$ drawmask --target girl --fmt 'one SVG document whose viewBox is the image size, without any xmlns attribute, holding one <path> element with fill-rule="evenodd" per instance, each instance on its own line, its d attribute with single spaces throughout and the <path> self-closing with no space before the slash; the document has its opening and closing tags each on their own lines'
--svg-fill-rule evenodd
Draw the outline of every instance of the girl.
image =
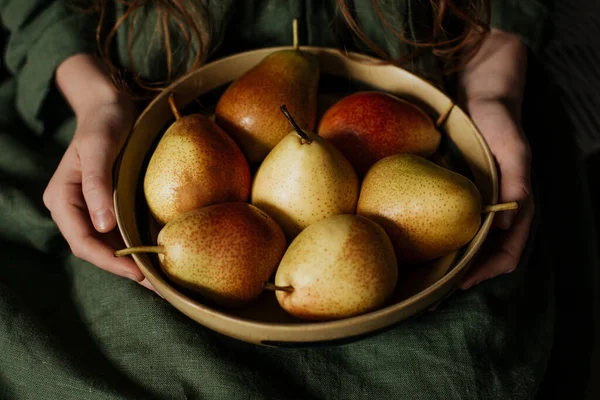
<svg viewBox="0 0 600 400">
<path fill-rule="evenodd" d="M 43 202 L 72 251 L 57 262 L 74 283 L 72 300 L 90 331 L 91 343 L 79 344 L 111 372 L 100 376 L 97 369 L 71 372 L 53 346 L 38 346 L 38 355 L 50 350 L 55 372 L 28 371 L 48 378 L 47 386 L 57 398 L 67 398 L 56 383 L 58 377 L 72 381 L 73 387 L 113 396 L 176 398 L 205 395 L 217 398 L 278 397 L 379 398 L 488 398 L 492 393 L 507 399 L 533 393 L 547 349 L 541 340 L 525 361 L 507 365 L 521 368 L 516 376 L 500 359 L 525 341 L 511 341 L 510 311 L 497 312 L 488 300 L 500 293 L 493 288 L 456 301 L 442 313 L 341 348 L 296 350 L 288 353 L 247 346 L 202 329 L 182 318 L 170 308 L 125 285 L 125 281 L 85 268 L 79 259 L 153 289 L 130 258 L 114 258 L 114 249 L 120 248 L 112 200 L 112 167 L 139 110 L 154 93 L 182 74 L 211 60 L 244 50 L 291 44 L 290 21 L 298 17 L 302 45 L 340 47 L 377 56 L 412 71 L 446 90 L 470 114 L 489 144 L 500 170 L 500 202 L 519 201 L 520 211 L 498 214 L 489 247 L 461 285 L 464 289 L 517 268 L 530 234 L 534 212 L 530 180 L 530 148 L 519 124 L 528 52 L 539 47 L 547 9 L 541 0 L 413 1 L 344 0 L 328 1 L 232 0 L 80 1 L 0 0 L 1 17 L 9 35 L 4 58 L 13 83 L 2 113 L 15 111 L 29 133 L 68 145 L 58 164 L 48 163 L 52 178 L 44 182 Z M 25 201 L 17 207 L 31 218 L 17 227 L 30 244 L 35 226 L 49 226 L 39 210 Z M 51 228 L 45 228 L 43 251 L 58 255 Z M 531 319 L 531 329 L 542 329 L 543 320 Z M 76 361 L 90 367 L 90 360 L 72 355 Z M 274 379 L 255 380 L 274 372 Z M 158 357 L 155 365 L 145 355 Z M 7 349 L 13 355 L 20 347 Z"/>
<path fill-rule="evenodd" d="M 521 99 L 524 85 L 527 55 L 526 44 L 535 46 L 540 38 L 543 7 L 536 1 L 495 1 L 490 11 L 488 1 L 467 2 L 464 6 L 455 1 L 399 2 L 355 1 L 352 9 L 343 1 L 331 4 L 268 1 L 243 5 L 239 2 L 225 1 L 213 6 L 192 2 L 190 7 L 182 1 L 123 2 L 111 7 L 108 1 L 96 1 L 95 14 L 80 16 L 56 3 L 49 8 L 61 8 L 64 20 L 52 30 L 53 42 L 46 44 L 50 49 L 60 46 L 59 53 L 51 55 L 56 65 L 56 83 L 77 117 L 77 131 L 44 194 L 44 201 L 75 255 L 113 273 L 147 284 L 132 260 L 113 258 L 113 249 L 105 233 L 114 231 L 116 224 L 111 196 L 111 174 L 112 166 L 135 116 L 135 107 L 130 94 L 110 80 L 125 73 L 135 74 L 138 86 L 148 89 L 148 82 L 166 84 L 175 77 L 211 58 L 250 48 L 286 44 L 289 39 L 289 21 L 295 14 L 304 13 L 304 44 L 334 47 L 341 39 L 346 47 L 358 41 L 358 48 L 408 68 L 426 78 L 441 84 L 448 70 L 458 70 L 456 97 L 481 130 L 497 160 L 501 177 L 500 202 L 519 201 L 521 210 L 498 215 L 496 227 L 501 230 L 494 245 L 464 282 L 464 288 L 516 268 L 528 236 L 533 213 L 529 179 L 530 150 L 519 126 Z M 108 66 L 93 56 L 91 26 L 97 27 L 96 36 L 102 55 L 109 61 Z M 91 20 L 98 15 L 101 21 Z"/>
</svg>

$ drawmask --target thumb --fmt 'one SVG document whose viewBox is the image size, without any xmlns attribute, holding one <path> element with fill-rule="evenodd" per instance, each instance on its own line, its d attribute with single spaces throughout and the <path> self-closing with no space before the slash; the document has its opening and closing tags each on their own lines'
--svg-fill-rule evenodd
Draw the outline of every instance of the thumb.
<svg viewBox="0 0 600 400">
<path fill-rule="evenodd" d="M 82 192 L 94 227 L 97 231 L 102 233 L 110 231 L 115 227 L 116 221 L 112 198 L 113 183 L 112 176 L 113 166 L 119 151 L 119 142 L 116 138 L 120 135 L 113 132 L 108 127 L 102 130 L 84 133 L 78 146 L 78 151 L 80 158 L 82 177 Z"/>
</svg>

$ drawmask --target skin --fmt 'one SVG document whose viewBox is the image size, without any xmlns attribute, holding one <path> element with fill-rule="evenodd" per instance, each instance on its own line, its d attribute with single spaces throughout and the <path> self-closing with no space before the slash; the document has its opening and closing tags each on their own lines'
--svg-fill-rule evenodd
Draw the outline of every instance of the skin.
<svg viewBox="0 0 600 400">
<path fill-rule="evenodd" d="M 470 115 L 484 136 L 497 162 L 500 174 L 499 202 L 519 201 L 520 210 L 498 213 L 495 219 L 495 230 L 489 238 L 487 252 L 483 253 L 463 282 L 462 288 L 467 289 L 481 282 L 499 275 L 509 273 L 516 269 L 527 240 L 535 211 L 530 182 L 531 150 L 521 128 L 521 111 L 527 61 L 527 49 L 517 36 L 494 29 L 476 56 L 469 63 L 460 75 L 458 101 Z"/>
<path fill-rule="evenodd" d="M 124 245 L 116 229 L 116 222 L 112 199 L 112 167 L 134 120 L 136 112 L 133 102 L 117 90 L 107 74 L 93 56 L 86 54 L 77 54 L 62 62 L 56 70 L 56 84 L 73 110 L 77 120 L 77 127 L 73 138 L 49 183 L 43 195 L 43 201 L 75 256 L 110 272 L 133 280 L 148 288 L 153 289 L 131 258 L 114 258 L 114 250 Z"/>
<path fill-rule="evenodd" d="M 77 54 L 60 63 L 56 73 L 56 82 L 77 117 L 77 131 L 43 196 L 44 202 L 75 255 L 110 272 L 132 279 L 150 287 L 133 261 L 126 257 L 114 258 L 114 251 L 123 246 L 115 229 L 116 223 L 111 195 L 112 182 L 110 173 L 118 152 L 122 146 L 135 114 L 132 102 L 118 92 L 98 63 L 89 54 Z M 490 237 L 490 248 L 478 261 L 462 284 L 465 289 L 492 277 L 513 271 L 517 266 L 528 236 L 534 213 L 529 176 L 531 155 L 529 146 L 520 128 L 520 113 L 527 59 L 526 48 L 515 35 L 494 30 L 486 39 L 478 55 L 472 59 L 460 75 L 459 95 L 460 103 L 469 113 L 488 142 L 500 168 L 500 202 L 518 201 L 522 204 L 519 212 L 503 212 L 496 217 L 496 233 Z"/>
</svg>

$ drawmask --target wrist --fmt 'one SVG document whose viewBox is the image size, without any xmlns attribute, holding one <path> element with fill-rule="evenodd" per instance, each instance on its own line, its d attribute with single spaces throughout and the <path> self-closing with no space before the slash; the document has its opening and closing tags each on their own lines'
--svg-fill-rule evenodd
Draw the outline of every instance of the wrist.
<svg viewBox="0 0 600 400">
<path fill-rule="evenodd" d="M 466 106 L 485 104 L 493 102 L 499 102 L 515 110 L 520 109 L 524 88 L 527 63 L 527 51 L 525 46 L 516 35 L 493 29 L 489 36 L 485 39 L 479 51 L 467 64 L 458 76 L 458 102 Z"/>
<path fill-rule="evenodd" d="M 77 117 L 87 114 L 93 113 L 95 109 L 103 105 L 113 104 L 117 105 L 124 104 L 131 102 L 128 95 L 117 88 L 106 71 L 98 60 L 93 55 L 81 53 L 72 56 L 63 61 L 58 67 L 55 74 L 56 84 Z"/>
<path fill-rule="evenodd" d="M 508 114 L 516 121 L 520 121 L 521 115 L 521 99 L 508 96 L 491 95 L 489 96 L 473 97 L 464 99 L 460 105 L 470 114 L 476 113 L 479 114 L 483 114 L 496 113 L 501 111 Z"/>
</svg>

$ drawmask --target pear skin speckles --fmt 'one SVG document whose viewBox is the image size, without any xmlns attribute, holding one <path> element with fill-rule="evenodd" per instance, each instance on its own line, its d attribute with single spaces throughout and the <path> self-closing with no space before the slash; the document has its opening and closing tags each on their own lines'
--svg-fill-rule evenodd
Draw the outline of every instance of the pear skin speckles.
<svg viewBox="0 0 600 400">
<path fill-rule="evenodd" d="M 482 199 L 477 187 L 466 177 L 441 167 L 420 156 L 407 154 L 397 154 L 383 159 L 374 164 L 363 180 L 356 213 L 374 220 L 384 228 L 393 242 L 397 258 L 399 263 L 418 263 L 434 259 L 447 254 L 467 244 L 475 235 L 480 227 L 481 221 Z"/>
<path fill-rule="evenodd" d="M 276 273 L 275 282 L 277 286 L 293 286 L 294 292 L 277 291 L 276 295 L 280 304 L 287 312 L 300 318 L 312 320 L 327 320 L 344 318 L 365 313 L 382 307 L 392 294 L 398 280 L 398 267 L 391 241 L 383 229 L 371 220 L 357 215 L 337 215 L 320 221 L 303 230 L 290 245 L 284 256 Z"/>
<path fill-rule="evenodd" d="M 308 52 L 287 49 L 274 52 L 266 57 L 258 64 L 230 84 L 218 101 L 215 112 L 217 123 L 235 139 L 252 165 L 258 165 L 289 131 L 289 124 L 278 108 L 285 103 L 302 129 L 314 130 L 316 124 L 318 83 L 320 78 L 318 59 Z"/>
<path fill-rule="evenodd" d="M 251 180 L 249 166 L 237 144 L 225 132 L 209 119 L 199 114 L 194 114 L 183 117 L 172 124 L 167 130 L 161 139 L 151 158 L 144 177 L 144 193 L 150 212 L 157 221 L 163 225 L 179 215 L 191 210 L 213 204 L 248 200 Z"/>
<path fill-rule="evenodd" d="M 350 164 L 337 149 L 324 139 L 310 132 L 305 131 L 312 142 L 303 144 L 296 132 L 289 133 L 267 156 L 256 173 L 251 190 L 251 202 L 272 216 L 280 225 L 290 240 L 309 225 L 334 215 L 343 214 L 353 214 L 356 209 L 360 184 L 356 173 Z"/>
<path fill-rule="evenodd" d="M 377 161 L 387 156 L 399 153 L 409 153 L 429 157 L 437 150 L 441 141 L 441 133 L 436 127 L 431 117 L 416 105 L 391 94 L 378 91 L 360 91 L 349 95 L 341 99 L 327 110 L 319 121 L 318 134 L 327 139 L 347 157 L 359 175 L 363 177 L 370 167 Z"/>
<path fill-rule="evenodd" d="M 224 306 L 239 306 L 255 300 L 262 292 L 264 284 L 274 273 L 287 247 L 285 236 L 276 222 L 262 211 L 247 203 L 235 202 L 209 206 L 183 214 L 166 225 L 159 233 L 157 243 L 165 247 L 165 253 L 158 256 L 163 270 L 172 281 L 197 292 Z"/>
</svg>

